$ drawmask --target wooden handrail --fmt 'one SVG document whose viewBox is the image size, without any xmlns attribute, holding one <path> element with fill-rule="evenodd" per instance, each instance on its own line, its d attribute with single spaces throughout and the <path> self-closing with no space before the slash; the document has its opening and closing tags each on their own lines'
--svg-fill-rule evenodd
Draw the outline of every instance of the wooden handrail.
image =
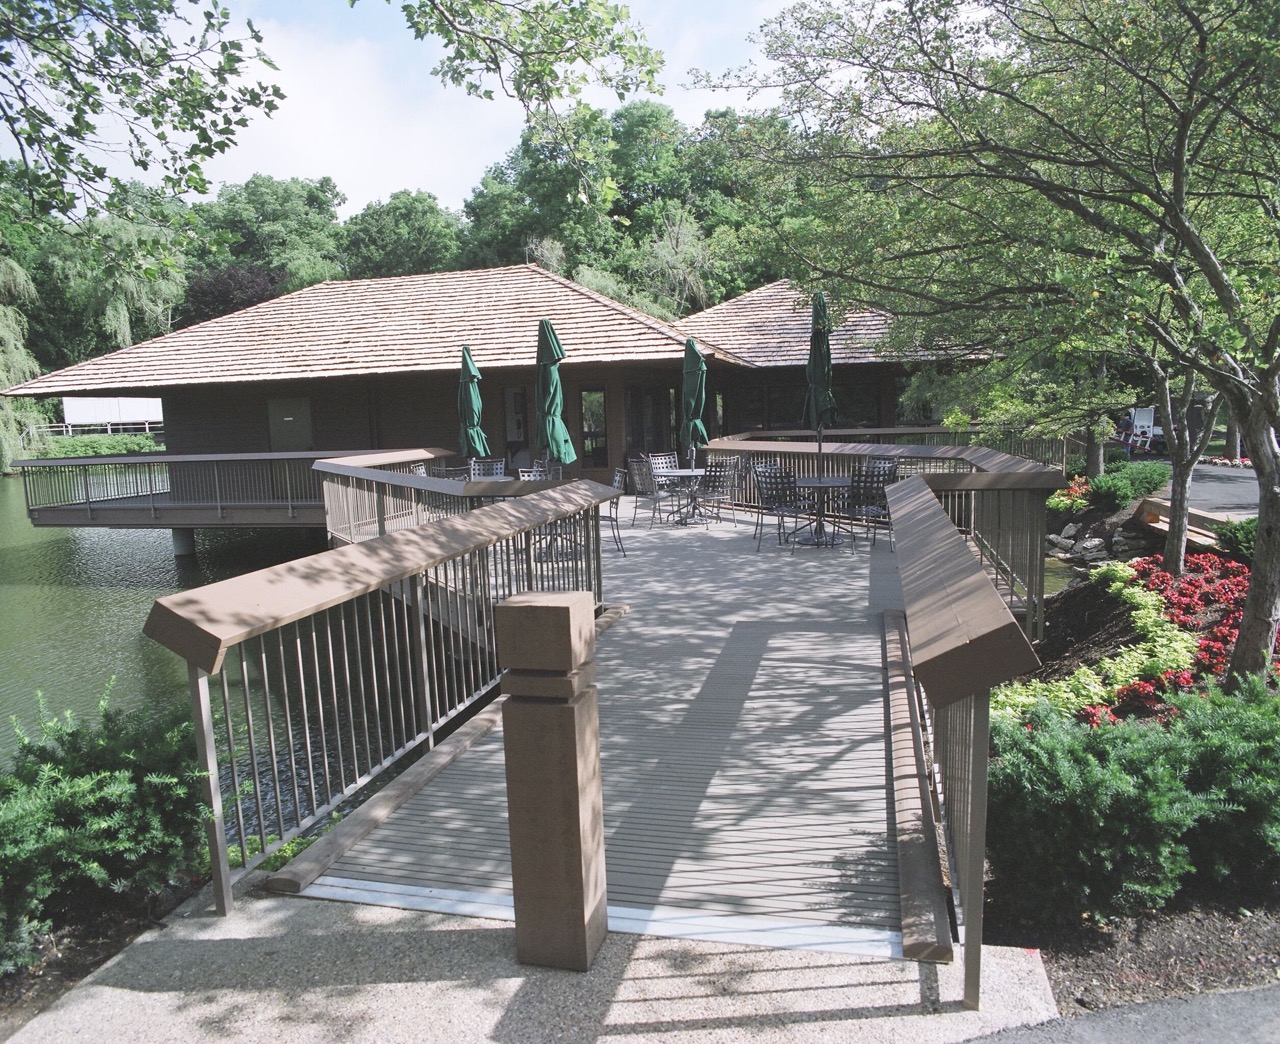
<svg viewBox="0 0 1280 1044">
<path fill-rule="evenodd" d="M 858 457 L 875 456 L 964 463 L 976 470 L 972 473 L 946 472 L 929 473 L 923 477 L 930 487 L 936 489 L 1059 489 L 1065 484 L 1061 471 L 1029 460 L 985 447 L 957 445 L 896 445 L 859 442 L 824 442 L 822 452 L 825 457 Z M 708 452 L 751 452 L 785 454 L 817 453 L 816 443 L 802 443 L 744 437 L 713 439 L 706 447 Z"/>
<path fill-rule="evenodd" d="M 885 489 L 894 532 L 906 615 L 911 673 L 925 693 L 934 729 L 934 760 L 941 777 L 948 827 L 955 855 L 952 878 L 957 884 L 964 921 L 965 1006 L 976 1009 L 980 1000 L 983 892 L 989 735 L 989 692 L 992 687 L 1040 666 L 1036 654 L 974 555 L 921 477 L 915 476 Z"/>
<path fill-rule="evenodd" d="M 211 675 L 220 669 L 226 650 L 240 642 L 423 571 L 459 555 L 570 516 L 616 497 L 613 488 L 583 480 L 438 520 L 430 526 L 404 530 L 156 600 L 143 633 Z"/>
<path fill-rule="evenodd" d="M 48 467 L 151 463 L 173 464 L 178 463 L 276 461 L 289 460 L 318 460 L 332 455 L 332 451 L 299 451 L 293 452 L 178 454 L 162 452 L 79 457 L 53 457 L 16 460 L 12 462 L 12 467 Z"/>
<path fill-rule="evenodd" d="M 886 492 L 895 535 L 909 630 L 914 673 L 934 706 L 943 706 L 966 697 L 984 695 L 994 686 L 1041 666 L 1023 631 L 922 477 L 916 476 L 887 487 Z"/>
</svg>

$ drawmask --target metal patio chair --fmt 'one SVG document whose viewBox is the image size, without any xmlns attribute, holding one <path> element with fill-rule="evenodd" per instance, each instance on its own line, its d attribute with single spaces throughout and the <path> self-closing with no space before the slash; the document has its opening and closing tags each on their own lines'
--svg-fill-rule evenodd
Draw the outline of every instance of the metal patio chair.
<svg viewBox="0 0 1280 1044">
<path fill-rule="evenodd" d="M 706 473 L 701 482 L 698 494 L 699 502 L 708 516 L 713 516 L 717 522 L 722 519 L 722 510 L 727 507 L 730 511 L 733 523 L 736 527 L 736 505 L 739 483 L 741 458 L 736 456 L 709 458 L 706 463 Z"/>
<path fill-rule="evenodd" d="M 628 470 L 623 468 L 614 468 L 612 487 L 618 494 L 613 498 L 600 506 L 600 518 L 602 525 L 607 522 L 618 550 L 626 557 L 626 553 L 620 533 L 619 517 L 621 496 L 625 493 L 628 479 Z"/>
<path fill-rule="evenodd" d="M 470 460 L 469 466 L 470 470 L 469 477 L 473 480 L 485 478 L 506 476 L 506 460 L 499 458 L 475 458 Z"/>
<path fill-rule="evenodd" d="M 656 477 L 648 458 L 628 458 L 627 466 L 636 498 L 633 510 L 632 526 L 634 527 L 640 504 L 645 501 L 651 508 L 650 529 L 663 507 L 675 498 L 675 492 L 670 482 Z"/>
<path fill-rule="evenodd" d="M 757 552 L 762 546 L 765 515 L 771 514 L 775 517 L 778 546 L 791 542 L 791 536 L 809 520 L 809 513 L 799 494 L 794 472 L 780 467 L 768 465 L 754 465 L 753 472 L 761 510 L 756 522 Z M 792 523 L 786 531 L 788 519 Z"/>
</svg>

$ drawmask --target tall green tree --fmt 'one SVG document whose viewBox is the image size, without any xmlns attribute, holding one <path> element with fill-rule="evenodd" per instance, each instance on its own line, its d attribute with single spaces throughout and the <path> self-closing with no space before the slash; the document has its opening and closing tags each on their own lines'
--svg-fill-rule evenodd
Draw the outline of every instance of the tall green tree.
<svg viewBox="0 0 1280 1044">
<path fill-rule="evenodd" d="M 281 179 L 257 173 L 242 184 L 224 186 L 213 201 L 194 204 L 192 209 L 199 234 L 192 256 L 195 268 L 216 269 L 229 263 L 276 273 L 283 293 L 325 280 L 342 277 L 343 230 L 336 209 L 346 200 L 331 177 Z"/>
<path fill-rule="evenodd" d="M 791 215 L 790 240 L 814 272 L 841 279 L 845 299 L 891 310 L 910 334 L 939 345 L 965 343 L 991 351 L 1077 342 L 1091 336 L 1153 358 L 1171 372 L 1191 369 L 1229 404 L 1258 473 L 1260 500 L 1253 575 L 1230 673 L 1259 674 L 1269 665 L 1280 615 L 1280 212 L 1275 201 L 1280 160 L 1280 6 L 1236 0 L 918 0 L 898 5 L 820 0 L 793 8 L 763 29 L 769 81 L 787 83 L 786 106 L 804 133 L 803 148 L 778 157 L 780 171 L 806 170 L 806 208 Z"/>
<path fill-rule="evenodd" d="M 38 363 L 25 347 L 26 322 L 22 306 L 31 304 L 35 298 L 35 288 L 25 271 L 10 257 L 0 257 L 0 389 L 7 388 L 37 376 L 39 372 Z M 7 471 L 12 460 L 19 455 L 24 431 L 29 425 L 43 420 L 29 400 L 0 396 L 0 473 Z"/>
<path fill-rule="evenodd" d="M 463 223 L 459 216 L 441 208 L 435 196 L 425 192 L 397 191 L 385 203 L 376 200 L 345 222 L 342 261 L 349 278 L 383 277 L 443 271 L 455 268 L 458 258 Z"/>
</svg>

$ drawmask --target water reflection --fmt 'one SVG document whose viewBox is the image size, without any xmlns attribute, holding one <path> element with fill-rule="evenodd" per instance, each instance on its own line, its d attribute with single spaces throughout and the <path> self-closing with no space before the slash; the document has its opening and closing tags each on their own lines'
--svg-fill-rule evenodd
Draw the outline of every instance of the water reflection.
<svg viewBox="0 0 1280 1044">
<path fill-rule="evenodd" d="M 0 760 L 7 760 L 15 745 L 10 718 L 32 730 L 37 720 L 37 692 L 41 692 L 51 712 L 92 716 L 102 693 L 114 676 L 113 701 L 118 706 L 143 706 L 150 701 L 186 697 L 186 671 L 183 661 L 140 634 L 154 598 L 257 569 L 322 549 L 319 533 L 296 530 L 204 530 L 197 532 L 197 556 L 175 561 L 169 530 L 37 529 L 26 518 L 21 480 L 0 477 L 0 724 Z"/>
</svg>

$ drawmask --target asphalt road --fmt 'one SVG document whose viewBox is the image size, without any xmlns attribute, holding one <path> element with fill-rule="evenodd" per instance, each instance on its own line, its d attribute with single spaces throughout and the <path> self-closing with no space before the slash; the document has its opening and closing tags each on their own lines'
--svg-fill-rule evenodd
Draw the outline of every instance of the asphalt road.
<svg viewBox="0 0 1280 1044">
<path fill-rule="evenodd" d="M 1256 475 L 1251 469 L 1240 469 L 1202 464 L 1195 467 L 1190 490 L 1190 506 L 1194 509 L 1234 518 L 1257 515 L 1258 487 Z"/>
</svg>

